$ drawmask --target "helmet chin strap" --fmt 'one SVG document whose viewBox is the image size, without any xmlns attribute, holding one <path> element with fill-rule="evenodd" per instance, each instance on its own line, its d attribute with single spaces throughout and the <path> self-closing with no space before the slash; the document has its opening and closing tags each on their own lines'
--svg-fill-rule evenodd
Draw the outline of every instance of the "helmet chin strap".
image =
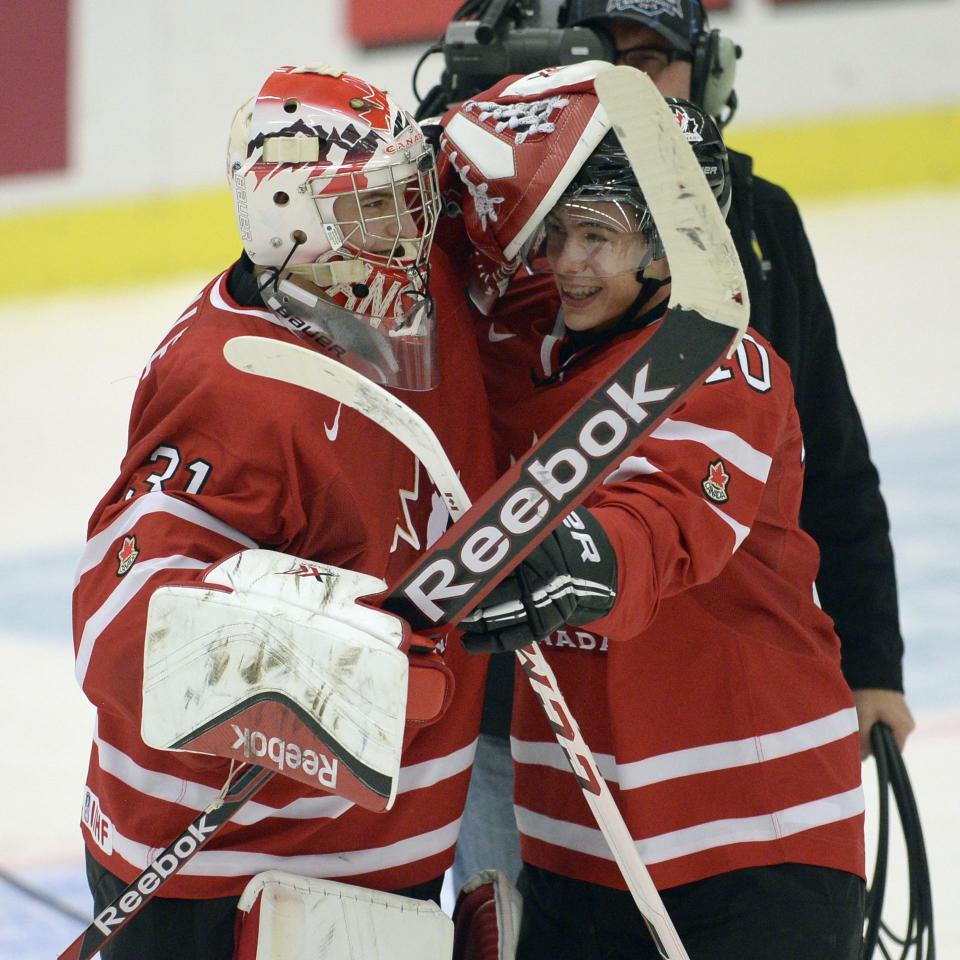
<svg viewBox="0 0 960 960">
<path fill-rule="evenodd" d="M 279 268 L 271 267 L 266 268 L 265 273 L 266 278 L 263 282 L 258 284 L 262 296 L 272 282 L 274 289 L 274 293 L 278 292 L 278 286 L 282 273 L 299 246 L 303 244 L 306 240 L 305 236 L 298 235 L 300 231 L 296 231 L 293 236 L 293 244 L 288 254 Z"/>
<path fill-rule="evenodd" d="M 642 326 L 654 319 L 652 315 L 653 311 L 643 312 L 644 305 L 648 303 L 659 290 L 671 283 L 670 274 L 664 278 L 647 277 L 642 269 L 637 271 L 636 279 L 642 285 L 635 299 L 623 314 L 614 329 L 621 330 Z"/>
</svg>

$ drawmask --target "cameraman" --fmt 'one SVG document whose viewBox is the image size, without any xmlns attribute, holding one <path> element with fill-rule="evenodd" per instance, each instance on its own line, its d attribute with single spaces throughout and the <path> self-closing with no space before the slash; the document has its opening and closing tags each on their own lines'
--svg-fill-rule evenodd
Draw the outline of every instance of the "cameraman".
<svg viewBox="0 0 960 960">
<path fill-rule="evenodd" d="M 888 517 L 861 421 L 846 379 L 832 318 L 797 207 L 785 190 L 753 174 L 751 156 L 729 151 L 734 196 L 728 223 L 745 271 L 751 302 L 751 323 L 790 365 L 805 443 L 806 469 L 801 521 L 820 547 L 821 563 L 817 586 L 823 608 L 833 619 L 842 643 L 842 669 L 856 699 L 863 757 L 870 753 L 869 731 L 878 720 L 890 725 L 901 748 L 915 725 L 902 691 L 902 644 Z M 739 50 L 716 30 L 711 30 L 700 0 L 658 3 L 647 0 L 570 0 L 562 26 L 589 28 L 612 42 L 614 60 L 646 71 L 664 95 L 694 99 L 723 121 L 731 117 L 736 105 L 732 76 Z M 491 658 L 483 727 L 454 875 L 458 887 L 476 869 L 496 865 L 515 878 L 519 867 L 519 850 L 509 811 L 511 764 L 508 756 L 513 658 L 504 656 Z"/>
</svg>

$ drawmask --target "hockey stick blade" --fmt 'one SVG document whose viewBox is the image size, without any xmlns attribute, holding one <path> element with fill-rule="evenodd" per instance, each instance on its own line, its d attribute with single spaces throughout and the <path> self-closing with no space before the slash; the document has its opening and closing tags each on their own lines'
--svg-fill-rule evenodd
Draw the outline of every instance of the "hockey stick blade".
<svg viewBox="0 0 960 960">
<path fill-rule="evenodd" d="M 324 354 L 287 342 L 252 336 L 235 337 L 224 345 L 223 352 L 226 359 L 232 366 L 246 372 L 283 381 L 325 395 L 376 421 L 394 436 L 402 437 L 401 442 L 421 460 L 455 520 L 470 506 L 469 499 L 457 474 L 444 454 L 438 458 L 430 453 L 438 444 L 433 431 L 421 417 L 390 393 L 365 377 Z"/>
<path fill-rule="evenodd" d="M 103 909 L 69 947 L 59 955 L 58 960 L 90 960 L 125 927 L 130 920 L 144 907 L 166 881 L 183 867 L 241 807 L 273 777 L 273 771 L 244 763 L 236 768 L 222 793 L 204 809 L 198 817 L 153 860 L 138 877 L 134 879 L 112 903 Z"/>
<path fill-rule="evenodd" d="M 693 311 L 715 323 L 727 324 L 739 331 L 727 354 L 731 356 L 749 321 L 749 300 L 742 267 L 726 222 L 706 181 L 695 155 L 678 128 L 677 119 L 648 76 L 632 67 L 618 66 L 597 76 L 594 87 L 635 173 L 666 250 L 672 280 L 670 306 Z"/>
<path fill-rule="evenodd" d="M 697 161 L 663 98 L 645 75 L 630 67 L 616 67 L 601 74 L 595 81 L 600 100 L 629 157 L 664 244 L 673 277 L 669 310 L 655 331 L 606 382 L 582 401 L 484 494 L 461 521 L 411 567 L 383 605 L 423 631 L 459 621 L 575 507 L 713 370 L 722 356 L 731 354 L 748 326 L 749 308 L 745 279 L 730 233 Z"/>
</svg>

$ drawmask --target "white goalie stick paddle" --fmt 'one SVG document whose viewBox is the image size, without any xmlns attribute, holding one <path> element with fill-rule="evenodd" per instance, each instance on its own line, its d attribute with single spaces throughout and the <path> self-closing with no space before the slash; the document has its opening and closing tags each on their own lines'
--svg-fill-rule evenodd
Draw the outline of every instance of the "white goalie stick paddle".
<svg viewBox="0 0 960 960">
<path fill-rule="evenodd" d="M 730 235 L 692 151 L 679 132 L 675 118 L 649 80 L 631 68 L 617 68 L 596 79 L 599 96 L 636 171 L 667 250 L 673 281 L 670 313 L 659 330 L 609 382 L 579 406 L 480 500 L 385 598 L 382 605 L 408 619 L 417 631 L 459 621 L 621 460 L 712 370 L 724 352 L 731 353 L 746 327 L 749 312 L 744 278 Z M 296 384 L 333 398 L 382 424 L 421 461 L 456 520 L 470 505 L 456 473 L 431 428 L 398 399 L 359 374 L 316 351 L 266 338 L 244 337 L 231 340 L 223 350 L 228 361 L 240 370 Z M 614 800 L 537 643 L 516 652 L 661 954 L 669 960 L 686 960 L 687 955 Z"/>
</svg>

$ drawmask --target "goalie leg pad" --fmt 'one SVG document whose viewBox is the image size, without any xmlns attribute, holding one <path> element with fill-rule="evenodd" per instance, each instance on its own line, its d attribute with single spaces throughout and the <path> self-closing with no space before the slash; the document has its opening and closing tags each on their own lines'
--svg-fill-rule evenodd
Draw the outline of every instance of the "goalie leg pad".
<svg viewBox="0 0 960 960">
<path fill-rule="evenodd" d="M 319 960 L 324 957 L 342 960 L 450 960 L 453 947 L 453 923 L 434 903 L 330 881 L 310 879 L 276 871 L 269 871 L 253 877 L 239 900 L 235 960 Z"/>
<path fill-rule="evenodd" d="M 479 872 L 469 879 L 459 893 L 453 915 L 455 932 L 453 960 L 515 960 L 522 913 L 522 896 L 505 875 L 498 870 L 488 869 Z"/>
<path fill-rule="evenodd" d="M 389 809 L 395 797 L 404 730 L 408 684 L 408 657 L 402 648 L 408 631 L 403 620 L 357 601 L 384 589 L 384 582 L 373 577 L 265 550 L 246 550 L 210 568 L 201 582 L 160 587 L 149 602 L 144 670 L 142 733 L 145 743 L 160 749 L 186 750 L 257 763 L 311 786 L 333 792 L 373 810 Z"/>
</svg>

